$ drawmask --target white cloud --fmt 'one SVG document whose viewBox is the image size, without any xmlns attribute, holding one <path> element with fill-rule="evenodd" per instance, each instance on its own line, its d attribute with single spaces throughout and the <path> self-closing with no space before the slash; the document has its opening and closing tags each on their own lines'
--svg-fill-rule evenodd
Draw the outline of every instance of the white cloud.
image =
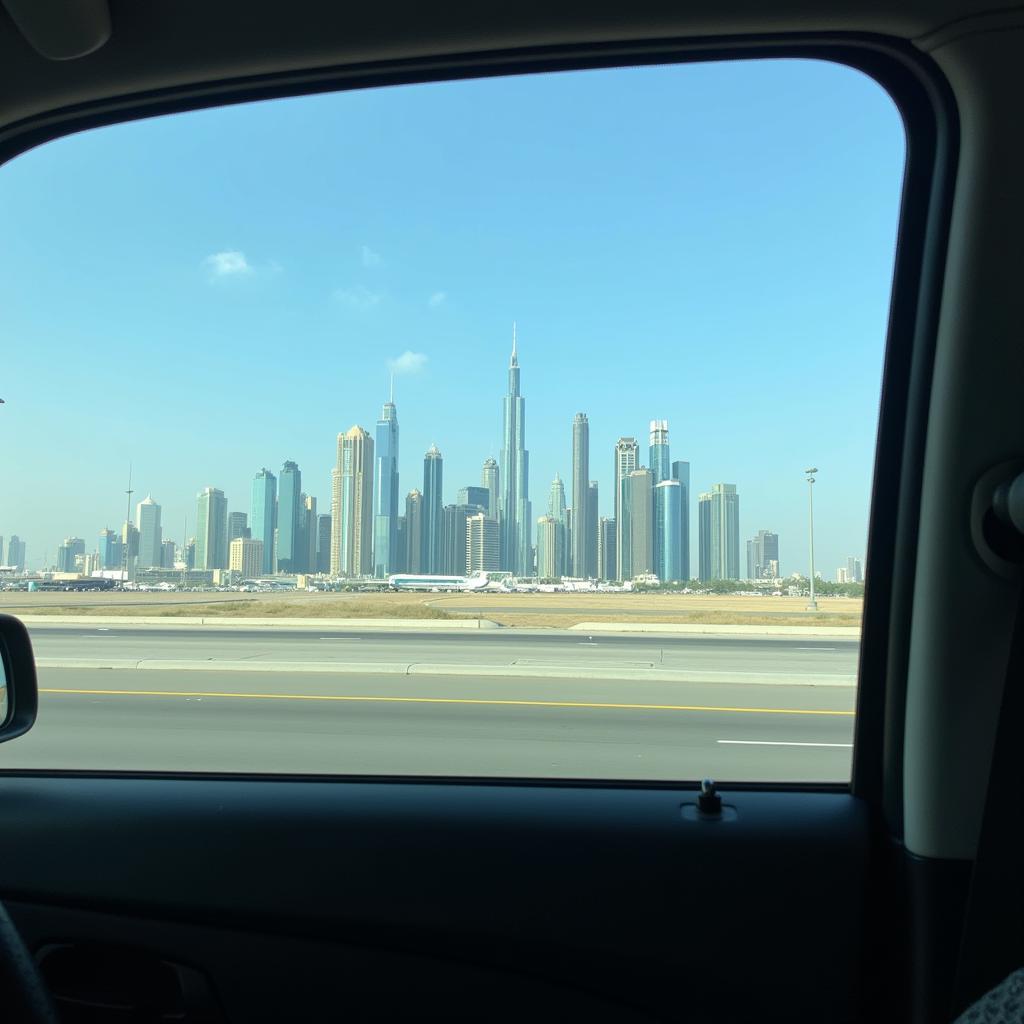
<svg viewBox="0 0 1024 1024">
<path fill-rule="evenodd" d="M 428 355 L 407 350 L 399 356 L 388 360 L 388 368 L 397 375 L 409 375 L 421 372 L 428 360 Z"/>
<path fill-rule="evenodd" d="M 438 291 L 431 294 L 428 299 L 428 306 L 435 308 L 440 306 L 446 301 L 447 295 L 445 291 Z"/>
<path fill-rule="evenodd" d="M 361 257 L 362 265 L 367 268 L 378 268 L 384 266 L 384 261 L 382 256 L 364 244 L 361 249 Z"/>
<path fill-rule="evenodd" d="M 215 279 L 248 275 L 253 272 L 253 268 L 246 259 L 245 254 L 239 251 L 227 250 L 208 255 L 203 262 Z"/>
<path fill-rule="evenodd" d="M 373 291 L 362 285 L 357 285 L 349 288 L 338 288 L 333 291 L 333 297 L 336 301 L 352 309 L 361 310 L 368 310 L 379 304 L 383 297 L 383 293 Z"/>
</svg>

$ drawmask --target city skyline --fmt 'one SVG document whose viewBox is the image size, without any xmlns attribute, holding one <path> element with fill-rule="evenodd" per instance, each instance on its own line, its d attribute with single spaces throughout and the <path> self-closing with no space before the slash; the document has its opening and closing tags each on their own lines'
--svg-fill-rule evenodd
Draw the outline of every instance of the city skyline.
<svg viewBox="0 0 1024 1024">
<path fill-rule="evenodd" d="M 525 400 L 520 393 L 521 376 L 514 325 L 504 409 L 507 441 L 501 456 L 517 485 L 501 490 L 500 472 L 490 456 L 481 465 L 481 484 L 458 487 L 456 501 L 445 501 L 442 451 L 432 442 L 423 458 L 422 490 L 414 488 L 405 496 L 405 515 L 395 515 L 402 481 L 398 472 L 398 415 L 393 382 L 376 429 L 385 453 L 374 456 L 374 438 L 358 424 L 337 435 L 337 458 L 331 473 L 328 570 L 332 576 L 383 576 L 403 572 L 460 575 L 475 565 L 525 576 L 627 579 L 653 574 L 663 581 L 769 578 L 768 567 L 780 574 L 779 535 L 762 527 L 746 545 L 746 575 L 741 562 L 739 495 L 735 483 L 716 483 L 697 497 L 697 574 L 685 573 L 690 560 L 689 501 L 690 461 L 672 459 L 669 420 L 650 420 L 649 466 L 637 464 L 639 447 L 634 437 L 620 437 L 615 445 L 612 488 L 617 518 L 600 515 L 599 481 L 589 479 L 589 422 L 586 412 L 575 413 L 571 427 L 572 497 L 583 506 L 582 516 L 568 506 L 560 473 L 552 480 L 546 513 L 528 524 L 527 550 L 522 549 L 523 524 L 504 509 L 530 513 L 528 455 L 524 449 Z M 194 569 L 252 568 L 259 558 L 262 575 L 324 572 L 322 517 L 317 517 L 317 497 L 302 490 L 302 471 L 294 460 L 284 461 L 279 479 L 265 466 L 253 477 L 249 512 L 229 511 L 229 500 L 222 490 L 208 485 L 196 495 L 196 535 L 184 538 L 179 550 Z M 113 568 L 124 555 L 125 535 L 134 568 L 172 568 L 176 542 L 161 538 L 161 507 L 150 494 L 136 505 L 135 522 L 125 522 L 118 546 L 107 548 L 114 533 L 104 526 L 95 553 L 80 536 L 68 536 L 57 548 L 56 570 L 65 572 Z M 860 581 L 860 558 L 851 555 L 835 575 L 843 582 Z M 493 524 L 493 552 L 485 557 L 483 525 L 471 526 L 480 513 Z"/>
<path fill-rule="evenodd" d="M 326 515 L 336 433 L 357 422 L 372 433 L 393 372 L 402 425 L 398 506 L 422 472 L 423 453 L 435 441 L 444 453 L 447 490 L 479 483 L 483 458 L 499 459 L 503 441 L 501 366 L 508 358 L 508 325 L 518 319 L 520 356 L 531 366 L 523 381 L 534 519 L 556 472 L 569 483 L 571 419 L 581 409 L 589 416 L 591 476 L 599 481 L 599 518 L 614 516 L 610 455 L 619 436 L 636 437 L 645 450 L 652 417 L 670 421 L 674 455 L 691 461 L 691 558 L 696 558 L 696 495 L 719 481 L 735 482 L 742 492 L 742 538 L 761 528 L 780 533 L 785 567 L 806 572 L 804 507 L 795 497 L 804 465 L 823 467 L 816 493 L 818 565 L 836 566 L 865 549 L 876 418 L 904 154 L 903 126 L 891 100 L 866 75 L 820 62 L 785 60 L 616 70 L 369 90 L 247 105 L 136 122 L 68 137 L 28 152 L 3 167 L 6 227 L 20 245 L 0 251 L 5 366 L 5 485 L 0 494 L 0 530 L 26 541 L 29 564 L 52 563 L 62 538 L 121 529 L 127 464 L 136 462 L 136 499 L 150 493 L 161 506 L 164 538 L 195 533 L 196 493 L 209 484 L 229 496 L 229 511 L 246 510 L 254 472 L 292 460 Z"/>
</svg>

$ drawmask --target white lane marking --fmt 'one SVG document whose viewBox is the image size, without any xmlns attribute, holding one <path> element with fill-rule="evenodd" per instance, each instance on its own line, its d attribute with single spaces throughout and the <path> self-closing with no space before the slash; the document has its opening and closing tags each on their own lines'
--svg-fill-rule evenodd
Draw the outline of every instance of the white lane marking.
<svg viewBox="0 0 1024 1024">
<path fill-rule="evenodd" d="M 109 631 L 109 627 L 97 627 L 97 631 L 101 632 L 105 632 Z"/>
<path fill-rule="evenodd" d="M 786 741 L 763 741 L 743 740 L 719 739 L 715 741 L 719 744 L 744 745 L 778 746 L 793 747 L 820 747 L 843 748 L 852 748 L 853 744 L 849 743 L 806 742 Z"/>
<path fill-rule="evenodd" d="M 595 642 L 583 641 L 585 642 L 579 642 L 579 645 L 586 646 L 597 646 L 599 645 Z"/>
</svg>

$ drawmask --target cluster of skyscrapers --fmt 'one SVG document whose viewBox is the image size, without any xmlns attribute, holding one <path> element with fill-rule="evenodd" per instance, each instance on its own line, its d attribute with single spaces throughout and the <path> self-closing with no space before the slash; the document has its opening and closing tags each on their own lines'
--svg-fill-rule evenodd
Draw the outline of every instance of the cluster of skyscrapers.
<svg viewBox="0 0 1024 1024">
<path fill-rule="evenodd" d="M 534 521 L 529 491 L 529 457 L 517 346 L 514 331 L 503 406 L 503 440 L 499 460 L 485 459 L 478 484 L 461 487 L 453 504 L 443 502 L 444 458 L 434 443 L 424 455 L 422 485 L 401 495 L 399 480 L 399 423 L 393 392 L 384 406 L 374 434 L 357 425 L 338 435 L 329 514 L 317 512 L 317 499 L 303 491 L 301 469 L 287 460 L 278 475 L 263 467 L 253 478 L 248 512 L 229 511 L 224 491 L 210 485 L 197 494 L 194 537 L 178 546 L 164 537 L 160 505 L 149 495 L 135 507 L 135 522 L 126 521 L 119 534 L 107 528 L 100 533 L 99 550 L 87 556 L 82 538 L 68 537 L 58 549 L 57 568 L 67 572 L 126 569 L 233 570 L 247 578 L 279 573 L 384 578 L 392 574 L 461 575 L 485 569 L 548 579 L 564 577 L 616 580 L 656 577 L 663 582 L 690 580 L 690 463 L 671 459 L 668 420 L 651 420 L 646 466 L 636 437 L 620 437 L 614 445 L 612 516 L 599 516 L 599 483 L 593 479 L 588 414 L 576 413 L 571 426 L 571 477 L 568 488 L 557 474 L 550 487 L 546 512 Z M 717 483 L 697 497 L 699 579 L 740 579 L 739 498 L 735 484 Z M 779 578 L 779 535 L 762 529 L 747 543 L 746 579 Z M 14 535 L 8 541 L 8 564 L 24 569 L 25 545 Z M 849 579 L 860 577 L 859 563 L 849 565 Z"/>
</svg>

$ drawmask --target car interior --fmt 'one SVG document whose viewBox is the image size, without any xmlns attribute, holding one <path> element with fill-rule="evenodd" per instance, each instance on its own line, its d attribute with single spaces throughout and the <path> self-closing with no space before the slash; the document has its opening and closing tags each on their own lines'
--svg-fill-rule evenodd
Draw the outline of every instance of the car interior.
<svg viewBox="0 0 1024 1024">
<path fill-rule="evenodd" d="M 665 2 L 466 4 L 199 3 L 189 0 L 3 0 L 0 12 L 0 163 L 58 137 L 132 119 L 284 96 L 567 69 L 792 57 L 842 63 L 877 81 L 900 110 L 907 144 L 874 476 L 851 784 L 720 783 L 721 806 L 701 796 L 698 777 L 647 781 L 18 770 L 0 771 L 0 983 L 0 1019 L 11 1021 L 627 1020 L 951 1022 L 1024 964 L 1022 805 L 1024 485 L 1022 378 L 1024 179 L 1024 7 L 967 0 Z M 14 617 L 0 621 L 6 702 L 1 739 L 16 744 L 35 719 L 37 686 L 29 637 Z"/>
</svg>

